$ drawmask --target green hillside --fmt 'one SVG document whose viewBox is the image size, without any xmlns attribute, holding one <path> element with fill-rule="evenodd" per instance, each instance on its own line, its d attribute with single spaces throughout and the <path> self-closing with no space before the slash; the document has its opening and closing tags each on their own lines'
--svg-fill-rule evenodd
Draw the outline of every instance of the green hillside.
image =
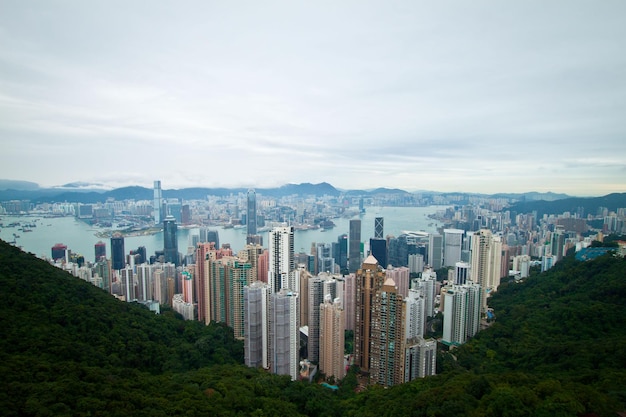
<svg viewBox="0 0 626 417">
<path fill-rule="evenodd" d="M 467 344 L 450 353 L 440 354 L 441 375 L 386 389 L 374 387 L 355 395 L 355 377 L 350 373 L 337 393 L 315 384 L 296 382 L 242 365 L 243 345 L 234 340 L 229 329 L 220 325 L 204 326 L 196 322 L 185 322 L 169 310 L 158 316 L 137 304 L 120 302 L 102 291 L 0 241 L 0 284 L 2 299 L 0 306 L 0 414 L 4 416 L 47 416 L 70 415 L 99 416 L 235 415 L 280 416 L 302 415 L 325 416 L 459 416 L 557 416 L 586 415 L 615 416 L 615 411 L 626 410 L 626 260 L 607 257 L 580 264 L 569 257 L 551 271 L 518 284 L 504 284 L 490 302 L 497 315 L 497 322 Z"/>
</svg>

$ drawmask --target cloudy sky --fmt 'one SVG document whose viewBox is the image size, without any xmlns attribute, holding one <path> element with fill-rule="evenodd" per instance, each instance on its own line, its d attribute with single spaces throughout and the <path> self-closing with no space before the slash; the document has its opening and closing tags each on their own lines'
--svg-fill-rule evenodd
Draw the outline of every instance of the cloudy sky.
<svg viewBox="0 0 626 417">
<path fill-rule="evenodd" d="M 599 195 L 626 190 L 626 2 L 621 0 L 459 1 L 169 1 L 0 1 L 0 178 L 28 180 L 48 187 L 78 180 L 116 185 L 149 185 L 158 178 L 166 189 L 188 186 L 271 186 L 294 182 L 329 182 L 340 188 L 396 187 L 411 190 L 494 192 L 554 191 L 578 195 Z"/>
</svg>

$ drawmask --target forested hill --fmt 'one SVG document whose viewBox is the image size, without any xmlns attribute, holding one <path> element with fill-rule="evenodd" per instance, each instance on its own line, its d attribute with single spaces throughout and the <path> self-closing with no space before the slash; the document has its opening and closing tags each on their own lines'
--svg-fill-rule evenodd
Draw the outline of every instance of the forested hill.
<svg viewBox="0 0 626 417">
<path fill-rule="evenodd" d="M 497 322 L 469 343 L 450 353 L 440 355 L 441 375 L 388 389 L 372 388 L 355 395 L 355 376 L 351 372 L 336 393 L 317 384 L 290 382 L 289 378 L 242 366 L 242 347 L 225 327 L 184 321 L 169 311 L 157 316 L 137 304 L 120 302 L 100 290 L 0 241 L 0 412 L 2 416 L 112 415 L 127 416 L 205 415 L 312 416 L 379 416 L 383 415 L 448 416 L 560 416 L 583 415 L 615 416 L 615 412 L 626 409 L 626 308 L 626 260 L 607 257 L 580 264 L 569 257 L 550 271 L 518 284 L 504 284 L 490 302 L 497 314 Z"/>
</svg>

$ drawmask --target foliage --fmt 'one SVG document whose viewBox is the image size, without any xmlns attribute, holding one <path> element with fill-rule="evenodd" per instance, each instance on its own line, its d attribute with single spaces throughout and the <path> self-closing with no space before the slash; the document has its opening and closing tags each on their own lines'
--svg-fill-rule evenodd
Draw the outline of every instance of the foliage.
<svg viewBox="0 0 626 417">
<path fill-rule="evenodd" d="M 354 366 L 335 391 L 316 384 L 290 381 L 289 377 L 273 375 L 265 371 L 243 367 L 243 348 L 226 326 L 186 322 L 169 309 L 159 316 L 136 304 L 120 302 L 102 291 L 0 241 L 0 286 L 4 298 L 0 310 L 0 412 L 3 416 L 110 415 L 164 416 L 168 415 L 337 416 L 563 416 L 592 414 L 609 417 L 626 408 L 626 314 L 623 301 L 626 297 L 626 261 L 607 256 L 583 263 L 567 257 L 546 273 L 534 275 L 519 283 L 504 283 L 488 302 L 497 314 L 497 321 L 462 347 L 438 354 L 438 375 L 387 389 L 373 386 L 356 395 L 360 379 Z"/>
</svg>

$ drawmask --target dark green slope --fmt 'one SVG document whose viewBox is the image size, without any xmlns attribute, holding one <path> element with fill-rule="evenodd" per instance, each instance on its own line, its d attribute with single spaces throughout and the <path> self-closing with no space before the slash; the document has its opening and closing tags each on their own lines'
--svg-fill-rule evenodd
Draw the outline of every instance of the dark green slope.
<svg viewBox="0 0 626 417">
<path fill-rule="evenodd" d="M 289 378 L 242 366 L 242 348 L 227 328 L 183 321 L 170 312 L 157 316 L 138 305 L 120 302 L 94 287 L 0 241 L 0 410 L 0 415 L 103 415 L 159 415 L 394 416 L 554 416 L 587 415 L 611 416 L 626 408 L 626 301 L 626 260 L 607 257 L 580 264 L 569 257 L 550 271 L 517 284 L 503 284 L 490 302 L 497 315 L 497 323 L 451 354 L 440 354 L 441 375 L 386 389 L 373 387 L 357 395 L 351 391 L 357 382 L 351 374 L 336 393 L 315 384 L 289 382 Z"/>
</svg>

